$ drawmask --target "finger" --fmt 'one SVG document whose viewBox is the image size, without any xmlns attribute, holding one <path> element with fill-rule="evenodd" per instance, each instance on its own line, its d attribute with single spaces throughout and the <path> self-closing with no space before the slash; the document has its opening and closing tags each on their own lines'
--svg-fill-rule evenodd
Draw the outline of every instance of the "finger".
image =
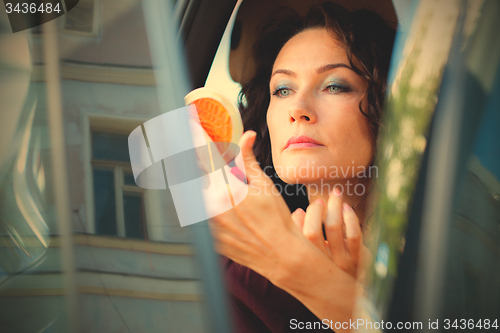
<svg viewBox="0 0 500 333">
<path fill-rule="evenodd" d="M 325 209 L 325 205 L 322 200 L 319 199 L 314 202 L 308 206 L 304 219 L 304 223 L 302 231 L 305 237 L 309 240 L 325 253 L 327 252 L 324 246 L 324 239 L 322 229 L 322 220 L 323 212 Z"/>
<path fill-rule="evenodd" d="M 302 208 L 299 208 L 296 210 L 291 214 L 292 220 L 294 223 L 299 229 L 301 232 L 303 229 L 304 221 L 306 213 L 305 212 Z"/>
<path fill-rule="evenodd" d="M 373 257 L 371 252 L 361 241 L 360 253 L 359 258 L 359 263 L 365 267 L 367 267 L 371 265 L 373 261 Z"/>
<path fill-rule="evenodd" d="M 343 223 L 342 200 L 343 202 L 342 194 L 337 186 L 333 190 L 330 194 L 328 202 L 328 210 L 325 225 L 325 231 L 329 246 L 330 251 L 336 263 L 340 260 L 343 260 L 347 253 L 343 235 Z"/>
<path fill-rule="evenodd" d="M 247 131 L 241 136 L 239 143 L 240 148 L 244 166 L 244 171 L 248 180 L 248 184 L 256 186 L 273 186 L 274 184 L 270 178 L 264 173 L 256 159 L 253 152 L 253 146 L 255 142 L 256 136 L 256 132 L 252 131 Z M 237 164 L 239 159 L 236 159 Z M 242 167 L 238 166 L 240 169 Z"/>
<path fill-rule="evenodd" d="M 243 153 L 242 155 L 241 150 L 241 145 L 240 147 L 240 153 L 236 156 L 234 161 L 236 165 L 237 168 L 241 170 L 244 169 Z"/>
<path fill-rule="evenodd" d="M 326 250 L 326 252 L 331 258 L 331 252 L 328 241 L 326 240 L 324 240 L 324 246 Z"/>
<path fill-rule="evenodd" d="M 357 275 L 358 280 L 362 283 L 366 283 L 367 273 L 366 275 L 367 271 L 366 268 L 371 267 L 372 262 L 372 258 L 371 253 L 367 247 L 363 244 L 361 244 L 358 264 Z"/>
<path fill-rule="evenodd" d="M 343 216 L 346 229 L 347 249 L 354 263 L 357 264 L 359 260 L 359 254 L 361 246 L 362 240 L 362 236 L 361 229 L 358 218 L 350 206 L 346 202 L 343 205 Z"/>
</svg>

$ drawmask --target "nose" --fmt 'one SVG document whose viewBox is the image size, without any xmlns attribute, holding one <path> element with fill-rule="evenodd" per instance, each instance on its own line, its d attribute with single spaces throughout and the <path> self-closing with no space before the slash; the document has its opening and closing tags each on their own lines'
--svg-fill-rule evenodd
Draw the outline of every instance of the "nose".
<svg viewBox="0 0 500 333">
<path fill-rule="evenodd" d="M 297 96 L 295 100 L 289 109 L 289 120 L 291 124 L 297 121 L 300 122 L 315 123 L 317 119 L 317 115 L 314 111 L 312 97 L 305 94 L 300 95 L 302 96 Z"/>
</svg>

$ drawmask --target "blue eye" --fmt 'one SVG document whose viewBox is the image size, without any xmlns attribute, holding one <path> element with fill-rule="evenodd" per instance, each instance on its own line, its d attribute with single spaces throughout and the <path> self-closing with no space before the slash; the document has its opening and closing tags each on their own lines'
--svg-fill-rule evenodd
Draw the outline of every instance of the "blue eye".
<svg viewBox="0 0 500 333">
<path fill-rule="evenodd" d="M 325 90 L 330 93 L 333 93 L 348 92 L 352 90 L 347 86 L 336 84 L 331 84 L 327 86 Z"/>
<path fill-rule="evenodd" d="M 327 88 L 328 91 L 334 93 L 341 91 L 341 88 L 339 86 L 333 85 L 329 85 Z"/>
<path fill-rule="evenodd" d="M 280 98 L 286 97 L 286 96 L 290 95 L 290 90 L 292 89 L 285 87 L 279 87 L 271 94 Z"/>
</svg>

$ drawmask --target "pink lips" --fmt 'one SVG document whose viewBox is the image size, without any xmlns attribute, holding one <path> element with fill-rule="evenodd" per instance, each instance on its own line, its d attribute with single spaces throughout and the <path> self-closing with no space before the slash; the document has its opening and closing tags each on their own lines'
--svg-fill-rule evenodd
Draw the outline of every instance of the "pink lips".
<svg viewBox="0 0 500 333">
<path fill-rule="evenodd" d="M 300 136 L 292 136 L 287 142 L 284 149 L 291 148 L 309 148 L 323 146 L 322 144 L 306 136 L 302 135 Z"/>
</svg>

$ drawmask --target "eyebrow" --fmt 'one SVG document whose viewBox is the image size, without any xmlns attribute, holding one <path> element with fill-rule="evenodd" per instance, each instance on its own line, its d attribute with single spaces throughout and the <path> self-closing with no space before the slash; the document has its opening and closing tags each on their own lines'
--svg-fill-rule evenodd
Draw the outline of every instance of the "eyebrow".
<svg viewBox="0 0 500 333">
<path fill-rule="evenodd" d="M 316 69 L 316 72 L 319 74 L 323 73 L 332 69 L 341 67 L 350 69 L 350 70 L 354 71 L 353 68 L 346 64 L 342 63 L 336 63 L 334 64 L 330 64 L 322 66 Z M 298 75 L 294 72 L 289 70 L 283 69 L 279 69 L 275 71 L 274 71 L 271 76 L 272 77 L 277 74 L 284 74 L 292 77 L 296 77 Z"/>
<path fill-rule="evenodd" d="M 289 70 L 283 69 L 279 69 L 275 71 L 274 71 L 271 76 L 272 77 L 277 74 L 284 74 L 292 77 L 296 77 L 297 76 L 295 72 Z"/>
<path fill-rule="evenodd" d="M 346 64 L 342 63 L 338 63 L 334 64 L 329 64 L 316 69 L 317 73 L 320 74 L 327 71 L 332 69 L 341 67 L 350 69 L 350 70 L 354 71 L 353 68 Z"/>
</svg>

